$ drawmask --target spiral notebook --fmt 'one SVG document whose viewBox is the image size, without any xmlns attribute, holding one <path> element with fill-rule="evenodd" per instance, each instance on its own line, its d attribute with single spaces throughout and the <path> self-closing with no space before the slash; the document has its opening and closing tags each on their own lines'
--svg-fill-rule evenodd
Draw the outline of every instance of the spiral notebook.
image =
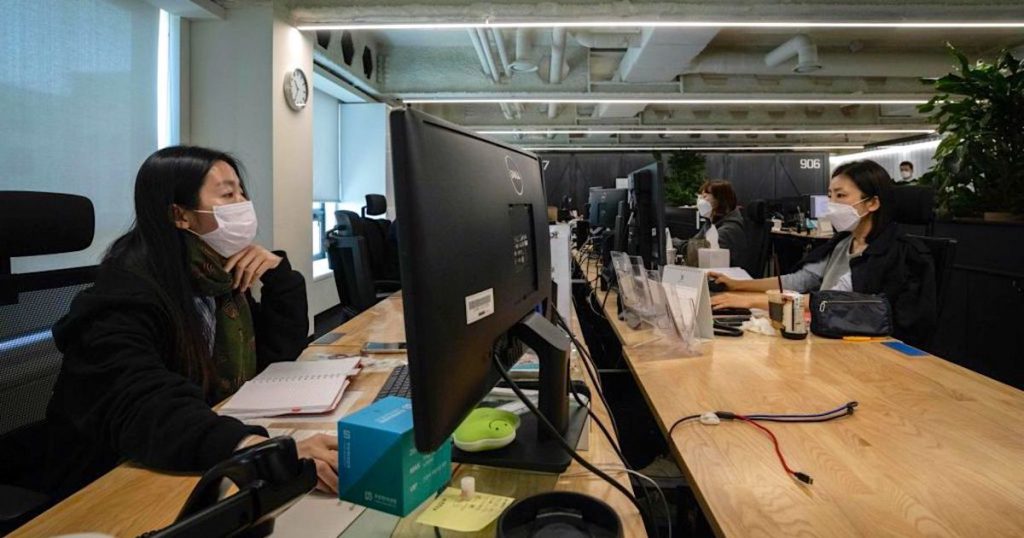
<svg viewBox="0 0 1024 538">
<path fill-rule="evenodd" d="M 243 385 L 219 410 L 221 414 L 242 418 L 268 417 L 293 414 L 311 414 L 328 413 L 338 405 L 349 382 L 348 378 L 360 372 L 360 357 L 341 359 L 271 363 L 263 372 Z"/>
</svg>

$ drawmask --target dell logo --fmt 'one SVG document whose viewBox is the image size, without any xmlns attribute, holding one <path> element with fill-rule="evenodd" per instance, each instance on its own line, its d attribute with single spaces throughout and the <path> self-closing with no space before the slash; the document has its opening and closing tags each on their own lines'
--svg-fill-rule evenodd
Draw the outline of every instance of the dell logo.
<svg viewBox="0 0 1024 538">
<path fill-rule="evenodd" d="M 505 162 L 510 180 L 516 193 L 521 196 L 524 192 L 524 182 L 523 177 L 518 169 L 518 168 L 510 156 L 506 155 Z"/>
</svg>

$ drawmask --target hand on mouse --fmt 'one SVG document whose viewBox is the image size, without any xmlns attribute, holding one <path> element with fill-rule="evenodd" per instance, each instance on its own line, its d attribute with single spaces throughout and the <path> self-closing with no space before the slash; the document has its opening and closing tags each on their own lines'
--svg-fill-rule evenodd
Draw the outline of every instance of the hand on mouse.
<svg viewBox="0 0 1024 538">
<path fill-rule="evenodd" d="M 298 458 L 310 458 L 315 462 L 318 477 L 316 489 L 328 493 L 337 493 L 338 485 L 338 441 L 336 436 L 324 434 L 317 434 L 296 443 Z"/>
<path fill-rule="evenodd" d="M 727 290 L 736 290 L 736 280 L 733 279 L 721 273 L 710 271 L 707 274 L 710 281 L 714 282 L 722 286 Z"/>
</svg>

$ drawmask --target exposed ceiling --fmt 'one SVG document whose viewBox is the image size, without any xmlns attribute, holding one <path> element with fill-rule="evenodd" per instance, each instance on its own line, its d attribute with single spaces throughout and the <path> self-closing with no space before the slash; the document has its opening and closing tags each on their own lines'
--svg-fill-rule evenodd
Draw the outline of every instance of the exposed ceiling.
<svg viewBox="0 0 1024 538">
<path fill-rule="evenodd" d="M 397 0 L 289 0 L 280 2 L 300 28 L 342 25 L 349 29 L 321 29 L 320 38 L 331 43 L 317 57 L 379 96 L 407 102 L 447 119 L 531 147 L 628 146 L 704 147 L 755 146 L 857 146 L 922 135 L 932 127 L 913 105 L 934 95 L 920 79 L 939 76 L 955 68 L 944 43 L 954 43 L 972 58 L 990 58 L 1003 49 L 1020 49 L 1024 41 L 1024 5 L 1020 1 L 970 0 L 920 2 L 803 0 L 799 1 L 663 2 L 526 1 L 491 3 L 447 0 L 442 4 L 420 4 Z M 368 77 L 330 52 L 346 33 L 375 51 L 376 70 Z M 871 27 L 872 23 L 922 23 L 950 23 L 941 28 Z M 511 24 L 502 28 L 439 28 L 434 25 L 486 23 Z M 351 27 L 397 23 L 419 25 L 412 29 L 359 29 Z M 734 27 L 738 23 L 786 23 L 780 27 Z M 223 0 L 218 2 L 229 10 L 250 1 Z M 654 25 L 680 22 L 701 23 L 686 28 Z M 595 26 L 551 28 L 552 24 L 568 22 Z M 564 65 L 551 73 L 552 56 Z M 868 23 L 868 27 L 840 27 L 850 23 Z M 548 27 L 521 29 L 524 24 Z M 992 27 L 969 27 L 986 22 Z"/>
</svg>

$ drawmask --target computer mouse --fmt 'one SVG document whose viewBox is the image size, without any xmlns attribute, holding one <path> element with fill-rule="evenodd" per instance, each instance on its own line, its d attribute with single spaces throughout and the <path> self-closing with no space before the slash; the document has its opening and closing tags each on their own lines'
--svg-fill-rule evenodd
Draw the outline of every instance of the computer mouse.
<svg viewBox="0 0 1024 538">
<path fill-rule="evenodd" d="M 502 448 L 513 442 L 516 436 L 516 431 L 520 424 L 519 416 L 508 411 L 492 408 L 481 407 L 473 410 L 454 432 L 453 437 L 454 445 L 461 450 L 468 452 L 478 452 Z"/>
</svg>

